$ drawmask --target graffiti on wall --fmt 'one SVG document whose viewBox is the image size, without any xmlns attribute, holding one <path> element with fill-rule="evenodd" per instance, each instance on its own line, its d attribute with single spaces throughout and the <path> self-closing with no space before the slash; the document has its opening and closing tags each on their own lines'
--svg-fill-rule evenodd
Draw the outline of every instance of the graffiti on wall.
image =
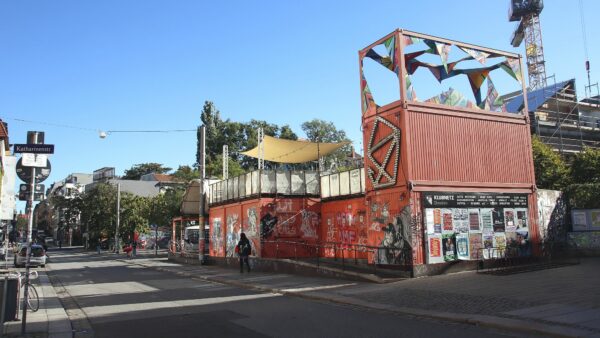
<svg viewBox="0 0 600 338">
<path fill-rule="evenodd" d="M 411 234 L 412 224 L 411 209 L 409 205 L 406 205 L 400 214 L 394 217 L 390 220 L 389 216 L 385 218 L 388 222 L 382 228 L 384 235 L 379 245 L 377 260 L 378 264 L 406 264 L 407 253 L 412 246 Z"/>
<path fill-rule="evenodd" d="M 564 242 L 567 235 L 567 228 L 565 218 L 567 212 L 566 201 L 561 191 L 549 190 L 543 190 L 541 189 L 537 191 L 538 212 L 539 224 L 539 234 L 542 242 Z"/>
<path fill-rule="evenodd" d="M 293 199 L 281 199 L 265 205 L 262 211 L 262 216 L 260 220 L 260 234 L 262 239 L 271 239 L 284 237 L 287 238 L 295 238 L 300 237 L 308 239 L 318 239 L 317 229 L 320 219 L 319 213 L 309 209 L 303 208 L 298 204 L 295 205 Z"/>
<path fill-rule="evenodd" d="M 235 247 L 239 241 L 241 230 L 241 225 L 239 221 L 239 214 L 228 214 L 227 217 L 227 223 L 226 246 L 227 246 L 226 253 L 226 257 L 236 257 L 235 251 Z"/>
<path fill-rule="evenodd" d="M 210 243 L 212 247 L 213 252 L 210 254 L 217 256 L 224 256 L 223 247 L 222 226 L 222 222 L 221 218 L 213 218 L 212 222 L 212 226 L 210 236 Z"/>
<path fill-rule="evenodd" d="M 303 234 L 303 237 L 308 238 L 317 238 L 317 227 L 319 223 L 319 216 L 316 212 L 305 210 L 301 210 L 302 217 L 302 221 L 301 230 Z"/>
<path fill-rule="evenodd" d="M 245 231 L 247 236 L 250 237 L 254 237 L 258 235 L 258 217 L 257 213 L 256 208 L 248 208 L 247 211 L 248 222 L 247 227 Z"/>
<path fill-rule="evenodd" d="M 577 249 L 590 250 L 600 250 L 600 231 L 590 231 L 588 232 L 570 232 L 568 235 L 570 242 L 576 245 Z"/>
</svg>

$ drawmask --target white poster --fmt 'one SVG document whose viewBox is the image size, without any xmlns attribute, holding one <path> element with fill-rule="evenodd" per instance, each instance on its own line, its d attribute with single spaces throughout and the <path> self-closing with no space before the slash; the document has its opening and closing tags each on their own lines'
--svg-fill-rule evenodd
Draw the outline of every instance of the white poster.
<svg viewBox="0 0 600 338">
<path fill-rule="evenodd" d="M 427 232 L 428 234 L 432 234 L 435 233 L 434 220 L 434 209 L 427 209 L 425 210 L 426 214 L 426 224 Z"/>
</svg>

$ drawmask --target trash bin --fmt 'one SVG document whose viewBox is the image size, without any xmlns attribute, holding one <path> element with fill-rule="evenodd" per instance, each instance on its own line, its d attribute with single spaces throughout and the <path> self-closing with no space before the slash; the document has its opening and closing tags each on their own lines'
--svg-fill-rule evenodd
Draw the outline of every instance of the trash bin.
<svg viewBox="0 0 600 338">
<path fill-rule="evenodd" d="M 17 277 L 11 277 L 7 278 L 4 276 L 0 276 L 0 317 L 2 312 L 4 314 L 4 318 L 2 318 L 1 322 L 17 320 L 18 318 L 19 289 L 19 281 Z"/>
</svg>

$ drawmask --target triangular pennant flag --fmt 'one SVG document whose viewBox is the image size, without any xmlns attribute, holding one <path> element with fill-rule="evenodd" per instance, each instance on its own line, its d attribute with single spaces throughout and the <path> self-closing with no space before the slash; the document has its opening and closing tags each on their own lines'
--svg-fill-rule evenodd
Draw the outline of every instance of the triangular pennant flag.
<svg viewBox="0 0 600 338">
<path fill-rule="evenodd" d="M 521 70 L 520 63 L 519 59 L 506 57 L 506 61 L 505 61 L 500 64 L 499 63 L 500 69 L 501 68 L 507 72 L 508 74 L 514 78 L 521 84 L 523 83 L 523 76 Z"/>
<path fill-rule="evenodd" d="M 411 101 L 418 101 L 416 94 L 416 93 L 414 90 L 410 76 L 407 74 L 405 75 L 406 89 L 406 95 L 408 100 Z"/>
<path fill-rule="evenodd" d="M 483 65 L 485 65 L 487 58 L 492 54 L 490 53 L 484 52 L 464 47 L 459 47 L 459 48 Z"/>
<path fill-rule="evenodd" d="M 423 41 L 422 39 L 410 36 L 405 35 L 401 36 L 403 37 L 404 46 L 407 46 L 412 44 L 419 43 Z"/>
<path fill-rule="evenodd" d="M 372 49 L 370 49 L 366 54 L 365 56 L 379 63 L 385 67 L 393 71 L 394 70 L 394 66 L 392 60 L 389 56 L 382 56 L 380 55 Z"/>
<path fill-rule="evenodd" d="M 424 40 L 424 42 L 431 48 L 427 51 L 430 53 L 436 54 L 440 56 L 443 65 L 447 72 L 447 62 L 449 54 L 451 49 L 451 45 L 438 42 L 430 40 Z"/>
<path fill-rule="evenodd" d="M 372 109 L 376 105 L 374 99 L 362 70 L 362 63 L 361 66 L 361 83 L 362 105 L 362 111 L 363 115 L 368 111 Z"/>
<path fill-rule="evenodd" d="M 484 81 L 488 76 L 490 71 L 486 69 L 476 72 L 472 72 L 467 74 L 476 102 L 476 105 L 480 105 L 482 100 L 481 97 L 481 87 Z"/>
<path fill-rule="evenodd" d="M 488 89 L 486 97 L 484 109 L 491 111 L 505 111 L 503 99 L 499 95 L 494 85 L 490 76 L 488 76 Z"/>
</svg>

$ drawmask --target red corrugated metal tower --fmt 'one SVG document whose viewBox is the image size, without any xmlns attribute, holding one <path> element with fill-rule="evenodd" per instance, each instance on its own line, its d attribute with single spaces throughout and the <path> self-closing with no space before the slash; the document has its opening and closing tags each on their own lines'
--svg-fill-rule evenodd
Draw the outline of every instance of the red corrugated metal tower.
<svg viewBox="0 0 600 338">
<path fill-rule="evenodd" d="M 526 101 L 522 111 L 507 112 L 508 103 L 503 101 L 490 77 L 493 73 L 496 80 L 503 77 L 516 82 L 517 90 L 526 91 L 521 70 L 522 64 L 520 55 L 399 29 L 359 51 L 364 154 L 365 160 L 367 217 L 369 244 L 388 248 L 370 258 L 371 262 L 395 264 L 399 258 L 398 249 L 410 247 L 413 267 L 459 259 L 475 259 L 484 254 L 498 255 L 499 250 L 489 248 L 514 248 L 530 251 L 537 238 L 537 220 L 534 173 L 529 126 Z M 377 105 L 364 72 L 365 61 L 370 59 L 395 73 L 399 86 L 399 99 L 383 106 Z M 463 79 L 473 92 L 474 103 L 452 88 L 423 102 L 417 99 L 415 81 L 419 72 L 430 72 L 438 81 Z M 463 57 L 451 62 L 448 56 L 460 53 Z M 441 64 L 430 63 L 433 57 L 440 57 Z M 479 66 L 472 68 L 461 67 L 469 64 Z M 487 91 L 481 91 L 487 82 Z"/>
</svg>

